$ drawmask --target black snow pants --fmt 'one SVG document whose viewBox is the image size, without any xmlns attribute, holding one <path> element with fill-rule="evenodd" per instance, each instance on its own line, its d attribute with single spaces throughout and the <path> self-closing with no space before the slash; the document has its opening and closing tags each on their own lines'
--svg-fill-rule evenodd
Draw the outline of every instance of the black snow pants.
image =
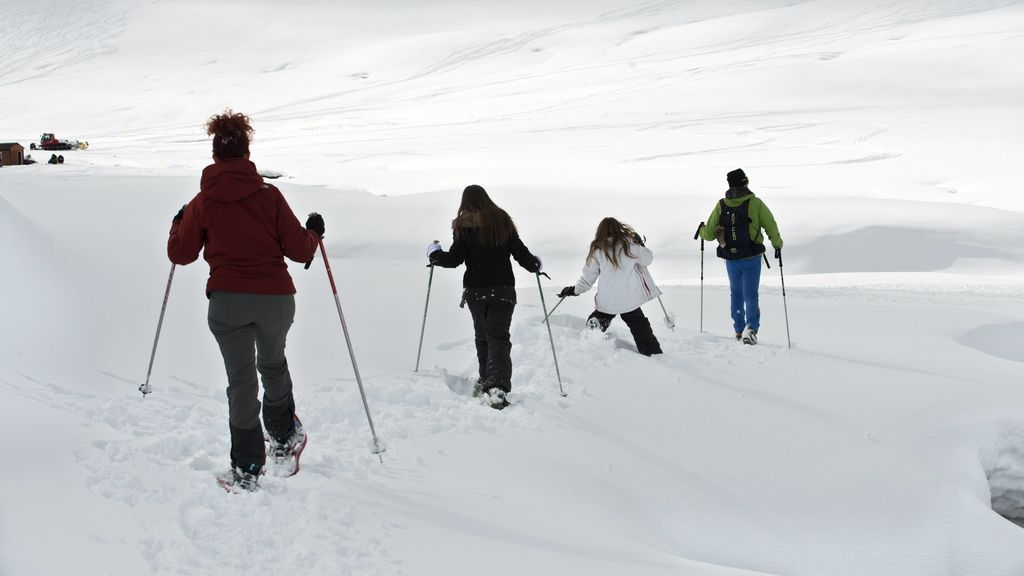
<svg viewBox="0 0 1024 576">
<path fill-rule="evenodd" d="M 492 299 L 473 299 L 467 298 L 466 302 L 472 315 L 475 334 L 475 341 L 479 365 L 479 374 L 482 381 L 482 390 L 486 392 L 490 388 L 496 387 L 508 393 L 511 389 L 512 362 L 511 355 L 510 326 L 515 304 L 506 300 Z"/>
<path fill-rule="evenodd" d="M 620 314 L 620 316 L 627 325 L 635 341 L 638 353 L 648 356 L 663 353 L 660 345 L 652 330 L 649 320 L 639 307 L 632 311 Z M 607 330 L 615 315 L 602 312 L 595 310 L 587 319 L 596 319 L 602 332 Z"/>
</svg>

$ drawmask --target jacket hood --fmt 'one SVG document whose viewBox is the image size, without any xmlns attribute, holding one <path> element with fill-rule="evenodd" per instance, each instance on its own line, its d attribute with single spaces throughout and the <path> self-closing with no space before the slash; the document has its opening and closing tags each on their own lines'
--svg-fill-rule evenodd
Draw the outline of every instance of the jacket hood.
<svg viewBox="0 0 1024 576">
<path fill-rule="evenodd" d="M 203 170 L 201 180 L 201 191 L 211 200 L 219 202 L 233 202 L 249 197 L 264 186 L 263 178 L 259 174 L 255 166 L 251 161 L 243 159 L 233 159 L 217 162 L 208 166 Z"/>
<path fill-rule="evenodd" d="M 731 207 L 735 207 L 754 197 L 754 193 L 745 187 L 740 188 L 732 188 L 725 194 L 724 199 L 727 206 Z"/>
<path fill-rule="evenodd" d="M 728 189 L 725 194 L 725 198 L 730 199 L 739 198 L 747 195 L 752 193 L 749 188 L 745 185 L 740 185 L 738 186 L 733 186 Z"/>
</svg>

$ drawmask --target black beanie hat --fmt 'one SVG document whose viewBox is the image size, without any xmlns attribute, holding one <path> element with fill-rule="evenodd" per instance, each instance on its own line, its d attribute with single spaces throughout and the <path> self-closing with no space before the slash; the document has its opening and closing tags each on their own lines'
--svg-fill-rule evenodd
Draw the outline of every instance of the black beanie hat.
<svg viewBox="0 0 1024 576">
<path fill-rule="evenodd" d="M 750 182 L 742 169 L 737 169 L 727 173 L 727 180 L 730 187 L 737 187 L 746 185 Z"/>
</svg>

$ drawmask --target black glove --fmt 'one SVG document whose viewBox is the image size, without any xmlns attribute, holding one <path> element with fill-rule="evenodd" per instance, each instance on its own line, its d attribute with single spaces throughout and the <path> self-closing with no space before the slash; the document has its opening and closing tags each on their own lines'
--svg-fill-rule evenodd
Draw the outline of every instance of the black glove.
<svg viewBox="0 0 1024 576">
<path fill-rule="evenodd" d="M 574 286 L 567 286 L 561 290 L 559 294 L 558 293 L 559 298 L 564 298 L 570 296 L 577 296 Z"/>
<path fill-rule="evenodd" d="M 774 258 L 776 259 L 780 259 L 781 257 L 781 248 L 776 248 L 774 252 Z"/>
<path fill-rule="evenodd" d="M 182 220 L 184 212 L 187 206 L 188 205 L 183 205 L 181 208 L 172 219 L 172 223 L 178 223 Z"/>
<path fill-rule="evenodd" d="M 325 226 L 322 216 L 315 212 L 312 213 L 310 213 L 305 225 L 307 229 L 315 232 L 320 238 L 324 238 Z"/>
</svg>

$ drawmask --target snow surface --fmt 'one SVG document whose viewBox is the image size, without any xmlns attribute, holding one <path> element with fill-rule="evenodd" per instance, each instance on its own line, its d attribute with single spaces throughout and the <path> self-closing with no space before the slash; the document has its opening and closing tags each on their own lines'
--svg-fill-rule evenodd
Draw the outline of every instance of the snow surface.
<svg viewBox="0 0 1024 576">
<path fill-rule="evenodd" d="M 539 574 L 1024 575 L 1024 531 L 1008 519 L 1024 517 L 1024 198 L 1016 184 L 1024 168 L 1024 3 L 1010 0 L 809 1 L 779 0 L 522 1 L 176 2 L 51 0 L 0 4 L 0 141 L 32 142 L 43 131 L 90 142 L 90 150 L 65 152 L 66 164 L 0 168 L 0 326 L 0 431 L 8 441 L 10 472 L 0 475 L 0 575 L 97 574 Z M 329 253 L 384 455 L 376 458 L 323 265 L 291 267 L 299 292 L 288 354 L 300 414 L 311 436 L 299 476 L 265 479 L 258 494 L 227 495 L 212 479 L 229 464 L 223 365 L 205 321 L 205 264 L 177 268 L 152 379 L 153 395 L 140 397 L 169 266 L 164 247 L 170 217 L 195 194 L 210 149 L 201 124 L 228 105 L 254 116 L 253 160 L 284 192 L 296 213 L 324 213 Z M 435 271 L 420 373 L 413 372 L 427 283 L 423 249 L 434 237 L 446 242 L 461 188 L 479 182 L 513 215 L 528 246 L 545 260 L 545 303 L 578 276 L 596 222 L 611 214 L 639 228 L 657 256 L 651 270 L 678 325 L 669 332 L 656 302 L 644 307 L 667 354 L 641 358 L 621 321 L 607 340 L 583 329 L 591 298 L 567 300 L 550 321 L 567 398 L 560 397 L 536 281 L 522 270 L 513 328 L 513 406 L 498 413 L 469 397 L 475 363 L 469 314 L 458 306 L 462 271 Z M 707 247 L 703 267 L 693 232 L 724 189 L 724 172 L 742 166 L 777 217 L 784 238 L 790 350 L 778 267 L 763 271 L 761 345 L 745 348 L 732 340 L 724 268 Z"/>
</svg>

